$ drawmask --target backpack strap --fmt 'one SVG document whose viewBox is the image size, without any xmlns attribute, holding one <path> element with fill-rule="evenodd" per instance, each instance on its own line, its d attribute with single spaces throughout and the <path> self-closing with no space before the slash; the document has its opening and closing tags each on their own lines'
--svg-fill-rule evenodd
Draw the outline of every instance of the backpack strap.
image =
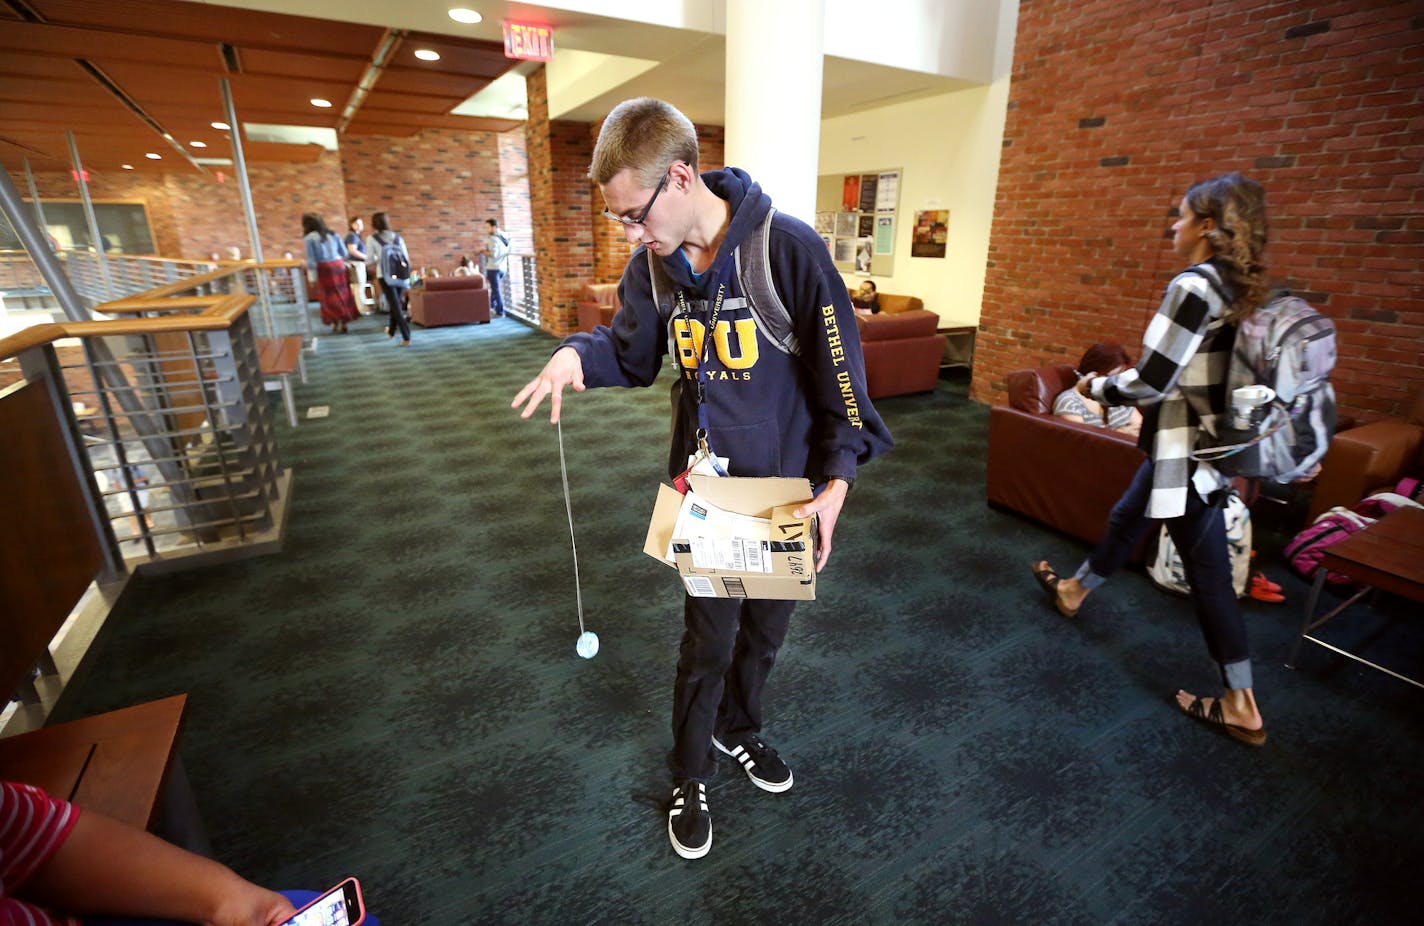
<svg viewBox="0 0 1424 926">
<path fill-rule="evenodd" d="M 1191 273 L 1205 279 L 1223 302 L 1228 308 L 1234 304 L 1234 300 L 1229 294 L 1222 283 L 1217 277 L 1214 271 L 1209 270 L 1205 265 L 1193 265 L 1183 272 Z"/>
<path fill-rule="evenodd" d="M 801 352 L 789 311 L 777 293 L 772 279 L 769 252 L 770 229 L 776 210 L 770 207 L 766 216 L 736 249 L 734 255 L 737 273 L 741 288 L 749 303 L 755 323 L 767 340 L 784 353 L 798 357 Z"/>
<path fill-rule="evenodd" d="M 774 207 L 734 251 L 735 268 L 741 289 L 748 302 L 754 322 L 766 340 L 783 353 L 798 357 L 801 351 L 789 312 L 777 293 L 772 279 L 769 255 L 769 233 L 775 211 Z M 647 253 L 654 299 L 661 322 L 666 326 L 672 314 L 677 286 L 668 274 L 661 261 L 652 251 Z M 669 334 L 670 353 L 676 354 Z"/>
</svg>

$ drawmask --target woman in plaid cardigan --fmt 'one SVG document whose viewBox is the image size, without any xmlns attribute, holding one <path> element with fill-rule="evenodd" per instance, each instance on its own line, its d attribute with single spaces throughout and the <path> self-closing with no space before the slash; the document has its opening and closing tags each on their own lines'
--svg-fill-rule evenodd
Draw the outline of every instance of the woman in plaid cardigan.
<svg viewBox="0 0 1424 926">
<path fill-rule="evenodd" d="M 1250 745 L 1262 745 L 1267 734 L 1252 691 L 1252 674 L 1245 627 L 1233 587 L 1222 511 L 1227 483 L 1210 465 L 1190 460 L 1200 429 L 1214 435 L 1229 412 L 1227 374 L 1238 323 L 1265 302 L 1269 291 L 1262 256 L 1266 241 L 1264 188 L 1237 172 L 1193 184 L 1182 200 L 1174 230 L 1174 250 L 1189 266 L 1172 280 L 1144 336 L 1141 358 L 1135 367 L 1111 376 L 1087 376 L 1077 388 L 1106 407 L 1135 406 L 1145 413 L 1138 444 L 1149 457 L 1111 513 L 1108 533 L 1072 578 L 1059 578 L 1046 561 L 1033 564 L 1035 575 L 1063 616 L 1074 617 L 1085 598 L 1123 564 L 1148 529 L 1163 521 L 1182 557 L 1191 588 L 1191 597 L 1210 655 L 1219 664 L 1225 693 L 1202 699 L 1180 689 L 1175 697 L 1182 711 Z"/>
</svg>

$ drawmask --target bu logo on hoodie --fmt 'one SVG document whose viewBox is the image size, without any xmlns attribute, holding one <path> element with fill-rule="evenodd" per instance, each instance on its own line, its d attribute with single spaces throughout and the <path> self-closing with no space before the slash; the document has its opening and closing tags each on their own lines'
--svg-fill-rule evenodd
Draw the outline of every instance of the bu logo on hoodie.
<svg viewBox="0 0 1424 926">
<path fill-rule="evenodd" d="M 722 367 L 729 371 L 749 371 L 757 364 L 760 354 L 756 323 L 752 317 L 745 297 L 727 297 L 724 303 L 711 339 L 710 347 Z M 706 323 L 697 319 L 676 315 L 669 321 L 677 359 L 683 370 L 694 371 L 698 369 L 700 357 L 707 341 Z M 693 306 L 700 310 L 706 307 L 694 301 Z"/>
</svg>

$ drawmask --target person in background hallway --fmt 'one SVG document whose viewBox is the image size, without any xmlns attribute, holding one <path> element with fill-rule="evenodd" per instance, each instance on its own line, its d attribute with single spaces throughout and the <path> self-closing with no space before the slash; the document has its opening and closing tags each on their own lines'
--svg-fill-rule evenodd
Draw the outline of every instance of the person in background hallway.
<svg viewBox="0 0 1424 926">
<path fill-rule="evenodd" d="M 865 280 L 860 283 L 858 290 L 852 298 L 853 306 L 859 315 L 877 314 L 881 311 L 876 284 L 869 280 Z"/>
<path fill-rule="evenodd" d="M 1267 733 L 1254 694 L 1247 634 L 1232 583 L 1222 508 L 1229 485 L 1210 465 L 1190 460 L 1200 428 L 1214 435 L 1230 413 L 1227 374 L 1238 323 L 1266 302 L 1269 293 L 1262 253 L 1268 239 L 1264 188 L 1236 172 L 1191 185 L 1179 206 L 1179 217 L 1173 226 L 1175 254 L 1189 266 L 1174 278 L 1144 336 L 1142 354 L 1136 366 L 1113 375 L 1090 374 L 1078 383 L 1078 392 L 1105 407 L 1134 406 L 1145 409 L 1138 445 L 1149 455 L 1110 515 L 1107 534 L 1071 578 L 1059 578 L 1045 560 L 1032 564 L 1034 575 L 1058 611 L 1074 618 L 1085 599 L 1123 565 L 1146 531 L 1163 520 L 1182 558 L 1190 586 L 1191 599 L 1211 657 L 1218 665 L 1225 693 L 1203 699 L 1178 689 L 1175 703 L 1190 716 L 1250 745 L 1263 745 Z"/>
<path fill-rule="evenodd" d="M 507 271 L 510 242 L 509 236 L 500 230 L 497 219 L 491 217 L 485 221 L 488 228 L 487 242 L 484 251 L 486 258 L 485 263 L 486 279 L 491 292 L 491 310 L 496 317 L 504 315 L 503 284 Z"/>
<path fill-rule="evenodd" d="M 229 926 L 277 926 L 296 911 L 292 902 L 282 895 L 249 882 L 221 864 L 183 850 L 152 835 L 64 801 L 53 799 L 34 786 L 0 781 L 0 924 L 47 926 L 79 926 L 74 916 L 116 916 L 162 917 L 171 926 L 174 921 Z"/>
<path fill-rule="evenodd" d="M 316 294 L 320 303 L 322 323 L 331 326 L 333 333 L 346 333 L 348 322 L 359 317 L 347 276 L 345 259 L 346 249 L 340 238 L 331 231 L 321 217 L 313 213 L 307 213 L 302 216 L 308 278 L 315 278 Z"/>
<path fill-rule="evenodd" d="M 1065 390 L 1055 399 L 1052 414 L 1067 420 L 1122 432 L 1136 436 L 1140 433 L 1142 414 L 1137 408 L 1129 406 L 1106 408 L 1088 396 L 1083 395 L 1075 388 Z M 1131 367 L 1131 361 L 1125 349 L 1117 342 L 1099 342 L 1087 349 L 1075 371 L 1080 381 L 1088 376 L 1115 376 Z"/>
<path fill-rule="evenodd" d="M 620 309 L 609 326 L 571 335 L 512 401 L 526 420 L 548 396 L 551 422 L 559 421 L 564 387 L 652 385 L 674 342 L 674 427 L 668 475 L 680 474 L 695 458 L 726 456 L 725 473 L 735 476 L 798 477 L 822 488 L 793 512 L 796 517 L 818 516 L 814 568 L 821 571 L 831 554 L 833 533 L 857 468 L 892 447 L 892 438 L 868 398 L 857 328 L 846 288 L 819 236 L 805 223 L 772 208 L 771 198 L 744 172 L 733 167 L 699 174 L 697 132 L 686 116 L 664 101 L 644 98 L 620 102 L 601 125 L 589 173 L 634 251 L 619 282 Z M 777 794 L 793 787 L 792 770 L 762 736 L 764 687 L 789 628 L 795 601 L 684 597 L 684 624 L 672 701 L 673 748 L 667 759 L 674 785 L 666 830 L 676 854 L 697 859 L 709 852 L 713 835 L 705 783 L 715 774 L 718 753 L 734 757 L 757 788 Z M 762 262 L 799 345 L 789 352 L 764 331 L 743 292 L 739 267 L 749 261 Z"/>
<path fill-rule="evenodd" d="M 368 279 L 365 247 L 361 235 L 364 229 L 364 223 L 360 216 L 350 216 L 348 222 L 348 232 L 343 240 L 346 248 L 345 258 L 348 266 L 348 276 L 358 307 L 362 314 L 370 314 L 367 308 L 368 303 L 365 296 Z"/>
<path fill-rule="evenodd" d="M 372 214 L 372 234 L 367 238 L 366 247 L 367 259 L 374 262 L 390 314 L 386 333 L 393 338 L 398 330 L 402 336 L 401 345 L 406 346 L 410 344 L 411 335 L 406 302 L 410 281 L 389 275 L 385 272 L 386 262 L 382 260 L 383 250 L 387 247 L 398 248 L 405 257 L 406 263 L 409 267 L 409 253 L 402 237 L 392 229 L 387 215 L 384 211 Z"/>
</svg>

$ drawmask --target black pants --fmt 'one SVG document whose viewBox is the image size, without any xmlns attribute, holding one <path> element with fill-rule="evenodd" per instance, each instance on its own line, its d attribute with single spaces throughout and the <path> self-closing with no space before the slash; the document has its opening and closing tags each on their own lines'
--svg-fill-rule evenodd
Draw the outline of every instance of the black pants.
<svg viewBox="0 0 1424 926">
<path fill-rule="evenodd" d="M 404 341 L 410 341 L 411 335 L 409 323 L 406 318 L 408 291 L 406 287 L 391 287 L 383 277 L 380 282 L 382 289 L 386 296 L 387 304 L 390 309 L 390 323 L 387 329 L 388 333 L 394 334 L 398 328 Z"/>
<path fill-rule="evenodd" d="M 679 651 L 672 721 L 674 744 L 667 761 L 675 779 L 709 779 L 716 769 L 716 756 L 711 741 L 714 732 L 720 738 L 760 732 L 762 724 L 762 692 L 788 628 L 795 601 L 700 598 L 686 596 L 684 610 L 685 628 Z"/>
</svg>

